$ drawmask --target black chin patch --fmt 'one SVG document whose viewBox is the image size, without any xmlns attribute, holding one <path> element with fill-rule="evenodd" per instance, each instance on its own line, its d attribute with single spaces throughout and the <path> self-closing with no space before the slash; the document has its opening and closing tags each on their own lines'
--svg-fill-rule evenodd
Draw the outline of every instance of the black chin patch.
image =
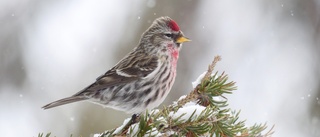
<svg viewBox="0 0 320 137">
<path fill-rule="evenodd" d="M 179 49 L 181 45 L 181 43 L 176 43 L 176 45 Z"/>
</svg>

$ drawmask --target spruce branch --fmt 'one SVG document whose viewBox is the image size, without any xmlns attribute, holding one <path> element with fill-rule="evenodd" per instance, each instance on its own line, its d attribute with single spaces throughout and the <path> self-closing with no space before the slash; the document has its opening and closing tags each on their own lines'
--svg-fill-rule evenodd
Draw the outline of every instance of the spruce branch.
<svg viewBox="0 0 320 137">
<path fill-rule="evenodd" d="M 216 66 L 217 62 L 221 60 L 221 56 L 216 56 L 212 62 L 208 67 L 208 69 L 194 89 L 187 95 L 182 97 L 176 102 L 168 106 L 161 109 L 155 109 L 140 115 L 140 119 L 135 123 L 128 119 L 123 124 L 127 126 L 121 126 L 115 129 L 108 131 L 97 136 L 101 137 L 114 136 L 136 136 L 140 137 L 145 136 L 161 136 L 165 137 L 170 136 L 185 136 L 189 137 L 200 136 L 208 136 L 227 137 L 231 136 L 240 137 L 269 137 L 274 133 L 272 128 L 264 134 L 261 133 L 267 129 L 267 124 L 256 124 L 250 127 L 245 126 L 245 120 L 240 121 L 239 118 L 240 111 L 231 110 L 228 106 L 227 98 L 222 95 L 226 94 L 230 94 L 236 89 L 235 82 L 231 81 L 228 81 L 228 77 L 224 72 L 220 74 L 217 72 L 213 73 L 214 67 Z"/>
<path fill-rule="evenodd" d="M 43 133 L 39 133 L 38 136 L 39 137 L 50 137 L 51 133 L 48 133 L 44 135 Z"/>
<path fill-rule="evenodd" d="M 121 137 L 130 136 L 145 137 L 143 136 L 158 137 L 185 136 L 189 137 L 204 136 L 227 137 L 271 137 L 274 132 L 273 130 L 274 126 L 273 126 L 266 132 L 267 124 L 254 124 L 253 126 L 249 127 L 245 125 L 245 120 L 239 120 L 240 111 L 236 111 L 228 108 L 228 99 L 223 95 L 228 94 L 232 94 L 232 91 L 236 90 L 235 82 L 228 80 L 228 76 L 223 71 L 220 75 L 218 72 L 213 72 L 215 65 L 221 60 L 221 56 L 216 56 L 212 62 L 208 67 L 208 70 L 202 75 L 197 80 L 193 90 L 187 95 L 183 96 L 171 105 L 158 109 L 151 110 L 139 115 L 133 115 L 132 118 L 127 118 L 122 125 L 117 128 L 107 131 L 101 134 L 95 134 L 94 137 L 107 137 L 112 136 Z M 44 137 L 43 134 L 39 134 L 38 137 Z M 45 136 L 45 137 L 49 137 L 50 133 Z"/>
</svg>

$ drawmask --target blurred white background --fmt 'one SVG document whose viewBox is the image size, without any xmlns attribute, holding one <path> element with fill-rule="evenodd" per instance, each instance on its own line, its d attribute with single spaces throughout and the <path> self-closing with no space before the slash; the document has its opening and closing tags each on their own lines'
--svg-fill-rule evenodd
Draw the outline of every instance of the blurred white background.
<svg viewBox="0 0 320 137">
<path fill-rule="evenodd" d="M 228 95 L 231 109 L 241 110 L 241 119 L 247 119 L 247 125 L 268 122 L 269 127 L 275 124 L 275 137 L 320 137 L 320 131 L 320 55 L 320 0 L 246 0 L 242 1 L 210 0 L 197 1 L 193 0 L 163 0 L 159 1 L 153 0 L 134 1 L 116 0 L 103 1 L 75 0 L 68 1 L 58 0 L 43 1 L 39 0 L 1 0 L 0 6 L 0 135 L 5 137 L 26 136 L 36 136 L 41 132 L 50 132 L 57 137 L 74 136 L 88 136 L 95 133 L 100 133 L 121 124 L 124 119 L 130 115 L 110 109 L 104 109 L 100 106 L 86 102 L 76 103 L 48 110 L 42 110 L 41 106 L 58 99 L 72 95 L 94 81 L 96 77 L 108 70 L 127 53 L 136 46 L 143 31 L 147 29 L 154 19 L 161 16 L 169 16 L 178 22 L 185 35 L 194 41 L 185 44 L 180 54 L 177 78 L 173 89 L 163 105 L 167 105 L 192 89 L 191 84 L 207 67 L 215 55 L 222 55 L 222 61 L 218 63 L 216 70 L 229 74 L 230 79 L 237 82 L 238 89 L 232 95 Z"/>
</svg>

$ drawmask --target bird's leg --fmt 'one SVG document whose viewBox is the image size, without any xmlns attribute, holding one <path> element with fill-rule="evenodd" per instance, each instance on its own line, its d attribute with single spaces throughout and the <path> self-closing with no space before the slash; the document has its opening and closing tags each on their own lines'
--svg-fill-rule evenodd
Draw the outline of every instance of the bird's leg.
<svg viewBox="0 0 320 137">
<path fill-rule="evenodd" d="M 136 123 L 140 120 L 140 114 L 133 114 L 130 121 L 124 126 L 121 132 L 121 135 L 125 135 L 127 132 L 130 126 Z"/>
<path fill-rule="evenodd" d="M 141 114 L 133 114 L 131 120 L 130 119 L 131 124 L 137 123 L 139 121 L 140 115 Z"/>
</svg>

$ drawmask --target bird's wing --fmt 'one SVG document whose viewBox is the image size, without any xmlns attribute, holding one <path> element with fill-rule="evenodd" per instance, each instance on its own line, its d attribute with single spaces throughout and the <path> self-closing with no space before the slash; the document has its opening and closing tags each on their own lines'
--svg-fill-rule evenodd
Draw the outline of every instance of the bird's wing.
<svg viewBox="0 0 320 137">
<path fill-rule="evenodd" d="M 102 90 L 112 86 L 129 83 L 136 80 L 146 77 L 154 71 L 158 66 L 158 58 L 155 56 L 143 56 L 141 53 L 137 58 L 137 55 L 131 59 L 130 54 L 127 57 L 120 61 L 117 65 L 107 72 L 96 79 L 96 82 L 95 82 L 81 91 L 75 94 L 74 96 L 76 96 L 82 94 L 86 92 L 94 92 L 92 91 Z"/>
</svg>

